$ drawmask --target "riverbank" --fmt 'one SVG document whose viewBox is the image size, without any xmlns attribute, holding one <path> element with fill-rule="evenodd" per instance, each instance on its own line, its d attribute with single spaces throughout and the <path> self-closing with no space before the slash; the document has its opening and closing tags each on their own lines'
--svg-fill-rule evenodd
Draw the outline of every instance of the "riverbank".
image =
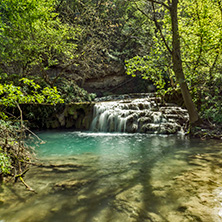
<svg viewBox="0 0 222 222">
<path fill-rule="evenodd" d="M 222 127 L 219 123 L 218 125 L 214 123 L 214 124 L 209 122 L 205 120 L 200 126 L 196 127 L 193 128 L 191 132 L 191 137 L 193 137 L 203 139 L 213 139 L 222 140 Z"/>
</svg>

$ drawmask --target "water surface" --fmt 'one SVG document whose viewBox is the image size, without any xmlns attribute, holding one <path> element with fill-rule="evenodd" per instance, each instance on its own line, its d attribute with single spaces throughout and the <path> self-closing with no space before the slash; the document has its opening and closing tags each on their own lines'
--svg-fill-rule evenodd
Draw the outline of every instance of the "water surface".
<svg viewBox="0 0 222 222">
<path fill-rule="evenodd" d="M 154 221 L 179 221 L 183 222 L 196 221 L 221 221 L 220 215 L 222 200 L 220 196 L 222 188 L 222 182 L 219 178 L 222 155 L 221 151 L 222 145 L 219 141 L 204 141 L 178 136 L 114 133 L 103 133 L 60 131 L 46 131 L 37 133 L 39 137 L 44 140 L 46 144 L 38 144 L 35 149 L 37 156 L 42 163 L 38 166 L 33 166 L 26 176 L 26 181 L 32 188 L 36 190 L 37 194 L 24 191 L 24 187 L 19 183 L 14 187 L 4 187 L 2 198 L 6 204 L 0 205 L 0 220 L 7 222 L 61 222 L 66 221 L 91 222 Z"/>
<path fill-rule="evenodd" d="M 100 156 L 117 158 L 140 158 L 141 152 L 144 152 L 150 156 L 150 157 L 156 154 L 159 155 L 163 152 L 164 153 L 170 153 L 174 150 L 185 150 L 189 149 L 193 147 L 200 148 L 205 144 L 198 141 L 200 140 L 192 140 L 192 146 L 190 140 L 186 138 L 182 135 L 175 136 L 150 134 L 141 134 L 119 133 L 105 133 L 83 132 L 61 131 L 44 131 L 38 133 L 38 136 L 46 143 L 42 144 L 37 143 L 35 151 L 39 157 L 60 156 L 66 156 L 83 154 L 88 153 L 95 154 Z"/>
</svg>

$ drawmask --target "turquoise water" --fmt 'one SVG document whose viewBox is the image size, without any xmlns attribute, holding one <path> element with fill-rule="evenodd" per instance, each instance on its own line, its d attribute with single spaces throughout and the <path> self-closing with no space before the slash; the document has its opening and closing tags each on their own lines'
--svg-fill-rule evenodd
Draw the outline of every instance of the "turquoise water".
<svg viewBox="0 0 222 222">
<path fill-rule="evenodd" d="M 181 135 L 159 135 L 112 133 L 101 133 L 66 131 L 52 131 L 41 131 L 36 134 L 45 142 L 44 144 L 36 143 L 36 139 L 27 142 L 34 146 L 36 155 L 41 164 L 32 167 L 27 173 L 25 179 L 26 183 L 34 189 L 36 193 L 27 192 L 21 182 L 12 187 L 6 188 L 0 198 L 5 197 L 5 204 L 0 205 L 0 221 L 5 222 L 118 222 L 124 221 L 129 222 L 169 222 L 212 221 L 221 221 L 222 216 L 217 219 L 206 219 L 204 213 L 207 209 L 218 218 L 222 202 L 218 197 L 221 193 L 222 185 L 218 182 L 213 183 L 215 174 L 221 177 L 222 153 L 222 143 L 217 141 L 204 141 L 197 139 L 190 139 Z M 208 204 L 201 199 L 206 196 L 217 201 L 220 208 L 215 210 L 212 203 Z M 199 210 L 200 205 L 203 206 L 204 211 Z"/>
<path fill-rule="evenodd" d="M 154 154 L 161 155 L 172 152 L 174 150 L 189 149 L 193 146 L 202 146 L 199 142 L 192 141 L 192 146 L 190 140 L 186 139 L 182 136 L 172 136 L 160 135 L 140 134 L 116 133 L 96 133 L 90 132 L 56 131 L 44 131 L 37 134 L 44 142 L 44 144 L 37 143 L 34 147 L 36 152 L 39 157 L 68 156 L 77 155 L 86 153 L 91 154 L 95 154 L 101 156 L 112 158 L 126 158 L 133 159 L 140 158 L 143 153 L 149 154 L 151 158 Z"/>
</svg>

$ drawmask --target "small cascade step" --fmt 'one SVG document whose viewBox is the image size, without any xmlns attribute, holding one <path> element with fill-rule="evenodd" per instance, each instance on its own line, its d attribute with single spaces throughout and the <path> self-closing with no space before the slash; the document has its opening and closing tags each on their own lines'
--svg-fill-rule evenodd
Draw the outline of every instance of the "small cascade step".
<svg viewBox="0 0 222 222">
<path fill-rule="evenodd" d="M 149 98 L 153 97 L 153 99 L 154 99 L 158 98 L 155 93 L 131 93 L 131 94 L 115 95 L 111 95 L 103 97 L 99 97 L 95 99 L 96 102 L 109 101 L 114 101 L 131 99 L 140 98 Z"/>
<path fill-rule="evenodd" d="M 144 133 L 165 133 L 163 134 L 177 133 L 184 130 L 189 120 L 187 110 L 183 109 L 179 107 L 174 104 L 160 104 L 160 98 L 156 97 L 152 94 L 146 94 L 146 98 L 129 98 L 121 100 L 113 101 L 109 101 L 97 102 L 94 107 L 93 122 L 92 120 L 91 129 L 92 131 L 113 132 Z"/>
</svg>

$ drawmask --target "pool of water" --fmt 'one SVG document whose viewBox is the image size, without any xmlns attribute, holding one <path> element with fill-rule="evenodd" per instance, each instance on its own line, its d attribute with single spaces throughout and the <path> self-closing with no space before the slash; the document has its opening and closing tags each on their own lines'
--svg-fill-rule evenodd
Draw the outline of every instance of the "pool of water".
<svg viewBox="0 0 222 222">
<path fill-rule="evenodd" d="M 124 221 L 131 222 L 154 221 L 158 222 L 167 221 L 187 222 L 192 221 L 221 221 L 222 187 L 222 181 L 220 171 L 222 164 L 222 143 L 218 141 L 204 141 L 196 139 L 190 139 L 183 136 L 175 136 L 140 134 L 109 133 L 76 132 L 68 131 L 46 131 L 36 133 L 46 143 L 40 144 L 34 140 L 27 142 L 34 146 L 38 160 L 38 164 L 30 169 L 25 178 L 26 181 L 37 193 L 26 191 L 22 184 L 18 183 L 12 187 L 3 187 L 0 197 L 0 222 L 61 222 L 66 221 L 91 222 L 120 222 Z"/>
<path fill-rule="evenodd" d="M 158 155 L 163 156 L 164 154 L 173 152 L 173 150 L 188 150 L 193 147 L 200 148 L 204 145 L 198 141 L 193 140 L 191 146 L 190 140 L 185 138 L 184 136 L 169 136 L 165 135 L 145 134 L 114 133 L 103 133 L 83 132 L 61 131 L 45 131 L 43 132 L 39 132 L 38 135 L 44 142 L 43 144 L 39 143 L 38 144 L 38 140 L 30 141 L 32 146 L 34 145 L 38 157 L 51 157 L 55 156 L 58 157 L 85 154 L 93 154 L 98 155 L 101 157 L 113 158 L 113 160 L 121 158 L 128 159 L 128 160 L 133 159 L 141 158 L 143 153 L 151 157 Z"/>
</svg>

